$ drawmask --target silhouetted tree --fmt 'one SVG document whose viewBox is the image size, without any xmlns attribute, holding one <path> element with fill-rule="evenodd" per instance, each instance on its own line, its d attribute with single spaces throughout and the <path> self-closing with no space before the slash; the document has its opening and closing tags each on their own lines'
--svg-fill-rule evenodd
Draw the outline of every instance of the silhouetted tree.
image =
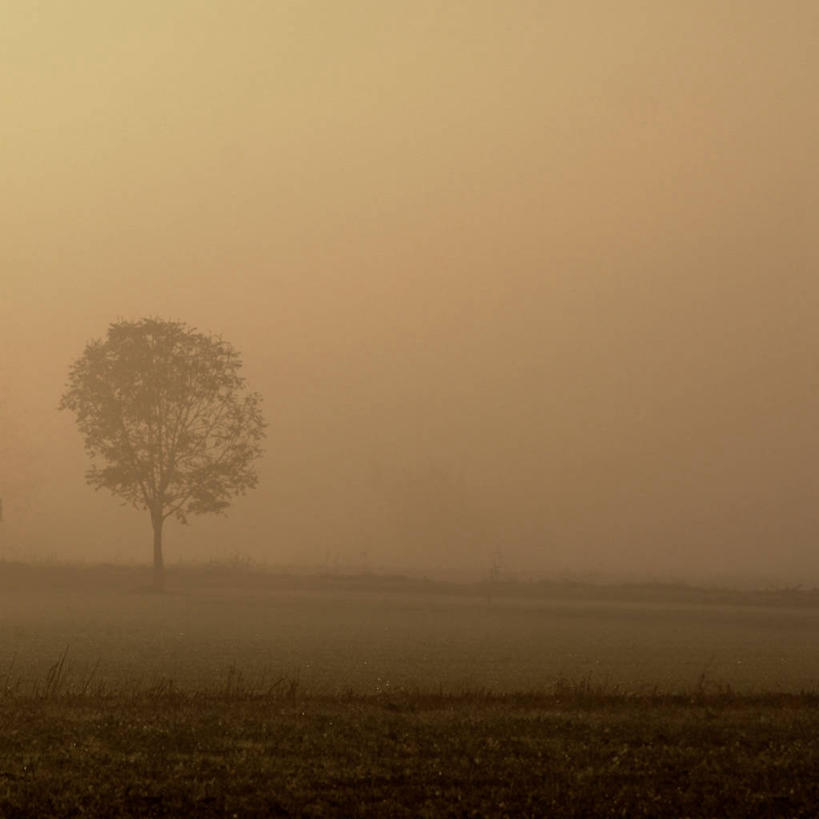
<svg viewBox="0 0 819 819">
<path fill-rule="evenodd" d="M 254 462 L 261 453 L 260 441 L 265 433 L 259 394 L 246 392 L 240 357 L 231 345 L 217 337 L 201 333 L 179 322 L 147 318 L 135 322 L 121 321 L 111 324 L 105 340 L 92 340 L 70 370 L 68 383 L 59 408 L 73 410 L 92 464 L 85 477 L 94 489 L 106 489 L 138 508 L 150 512 L 153 531 L 154 584 L 161 589 L 164 579 L 162 536 L 164 521 L 172 515 L 185 524 L 189 515 L 223 512 L 229 505 L 231 497 L 257 485 Z"/>
</svg>

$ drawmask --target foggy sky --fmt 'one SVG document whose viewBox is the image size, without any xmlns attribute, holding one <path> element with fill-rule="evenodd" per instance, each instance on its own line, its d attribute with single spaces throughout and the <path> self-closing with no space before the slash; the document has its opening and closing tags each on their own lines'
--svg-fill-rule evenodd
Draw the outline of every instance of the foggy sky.
<svg viewBox="0 0 819 819">
<path fill-rule="evenodd" d="M 819 584 L 819 6 L 811 0 L 553 2 L 476 0 L 223 2 L 219 0 L 74 0 L 70 3 L 9 0 L 0 9 L 0 490 L 6 512 L 0 531 L 2 554 L 16 559 L 149 560 L 150 519 L 85 486 L 82 442 L 70 414 L 55 411 L 71 362 L 116 319 L 157 315 L 221 334 L 242 352 L 249 383 L 263 394 L 269 429 L 258 489 L 235 503 L 227 518 L 202 517 L 167 530 L 168 561 L 244 556 L 276 563 L 483 569 L 498 548 L 509 571 L 595 571 L 665 577 L 755 576 Z"/>
</svg>

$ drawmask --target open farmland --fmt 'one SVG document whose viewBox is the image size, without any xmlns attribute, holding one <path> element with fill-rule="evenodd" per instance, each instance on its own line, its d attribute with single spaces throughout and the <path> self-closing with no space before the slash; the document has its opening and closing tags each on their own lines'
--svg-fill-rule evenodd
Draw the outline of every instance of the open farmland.
<svg viewBox="0 0 819 819">
<path fill-rule="evenodd" d="M 47 676 L 49 668 L 67 651 L 61 674 L 66 685 L 82 680 L 114 687 L 150 686 L 164 680 L 186 689 L 217 688 L 240 674 L 245 684 L 260 690 L 283 679 L 316 694 L 370 694 L 394 688 L 421 691 L 490 690 L 497 693 L 549 690 L 557 680 L 587 680 L 626 692 L 685 691 L 703 683 L 744 692 L 794 692 L 819 689 L 819 606 L 770 606 L 649 600 L 562 599 L 559 594 L 497 597 L 490 602 L 479 591 L 442 589 L 434 585 L 381 584 L 376 580 L 346 585 L 330 578 L 315 582 L 250 573 L 172 573 L 167 594 L 151 593 L 140 570 L 107 571 L 43 569 L 24 572 L 7 566 L 0 575 L 0 670 L 6 686 L 29 691 Z"/>
<path fill-rule="evenodd" d="M 41 568 L 0 566 L 0 681 L 0 815 L 160 815 L 438 816 L 447 815 L 814 816 L 819 793 L 814 773 L 819 762 L 819 611 L 811 595 L 796 595 L 789 605 L 751 605 L 757 598 L 722 595 L 702 605 L 662 590 L 554 590 L 548 595 L 513 588 L 488 600 L 484 589 L 367 578 L 297 578 L 242 572 L 172 571 L 168 593 L 152 593 L 141 570 Z"/>
<path fill-rule="evenodd" d="M 422 697 L 312 698 L 299 695 L 191 697 L 158 690 L 142 697 L 62 697 L 0 701 L 0 813 L 5 816 L 440 816 L 815 816 L 819 793 L 819 703 L 815 697 L 671 699 L 651 697 L 637 701 L 568 692 L 562 697 Z"/>
</svg>

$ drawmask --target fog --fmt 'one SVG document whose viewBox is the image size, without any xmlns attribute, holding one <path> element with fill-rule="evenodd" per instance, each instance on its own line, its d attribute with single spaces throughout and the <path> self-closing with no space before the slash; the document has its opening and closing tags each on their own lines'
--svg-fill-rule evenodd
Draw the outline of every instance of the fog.
<svg viewBox="0 0 819 819">
<path fill-rule="evenodd" d="M 226 518 L 202 517 L 166 530 L 167 560 L 249 559 L 287 566 L 482 573 L 497 552 L 507 573 L 819 584 L 819 323 L 819 7 L 812 1 L 560 2 L 472 0 L 260 2 L 185 1 L 35 3 L 9 0 L 0 11 L 0 342 L 1 557 L 18 560 L 150 561 L 150 520 L 84 485 L 86 457 L 72 416 L 56 411 L 71 362 L 115 320 L 161 315 L 225 337 L 241 351 L 248 383 L 262 393 L 269 427 L 258 488 L 235 502 Z"/>
</svg>

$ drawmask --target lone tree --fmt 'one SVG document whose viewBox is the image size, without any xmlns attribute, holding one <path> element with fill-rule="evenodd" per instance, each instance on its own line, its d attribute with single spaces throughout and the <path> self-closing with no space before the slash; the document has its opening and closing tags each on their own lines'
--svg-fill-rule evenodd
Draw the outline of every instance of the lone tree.
<svg viewBox="0 0 819 819">
<path fill-rule="evenodd" d="M 260 454 L 265 423 L 262 417 L 260 395 L 246 391 L 239 355 L 229 343 L 178 322 L 148 318 L 133 322 L 119 321 L 111 324 L 105 340 L 92 340 L 72 367 L 60 407 L 74 412 L 92 464 L 85 477 L 96 490 L 105 489 L 141 510 L 149 510 L 153 531 L 154 586 L 161 588 L 164 582 L 162 535 L 164 521 L 171 516 L 186 524 L 189 515 L 223 512 L 229 505 L 231 497 L 257 485 L 254 462 Z"/>
</svg>

